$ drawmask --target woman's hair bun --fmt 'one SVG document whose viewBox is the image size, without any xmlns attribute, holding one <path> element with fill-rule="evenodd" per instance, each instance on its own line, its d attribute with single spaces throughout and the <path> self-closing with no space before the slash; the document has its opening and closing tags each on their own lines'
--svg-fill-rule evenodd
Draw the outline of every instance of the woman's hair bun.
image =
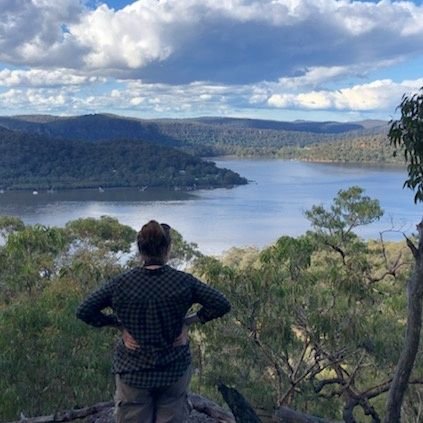
<svg viewBox="0 0 423 423">
<path fill-rule="evenodd" d="M 137 235 L 137 242 L 140 253 L 148 260 L 155 260 L 161 262 L 165 260 L 171 243 L 170 230 L 170 226 L 166 224 L 161 224 L 154 220 L 152 220 L 145 224 Z"/>
</svg>

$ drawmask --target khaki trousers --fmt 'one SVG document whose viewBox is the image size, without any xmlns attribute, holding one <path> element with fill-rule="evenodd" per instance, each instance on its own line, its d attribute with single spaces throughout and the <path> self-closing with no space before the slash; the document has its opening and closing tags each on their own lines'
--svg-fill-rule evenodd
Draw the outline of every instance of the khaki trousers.
<svg viewBox="0 0 423 423">
<path fill-rule="evenodd" d="M 187 419 L 189 412 L 189 408 L 187 398 L 187 390 L 191 377 L 191 365 L 182 377 L 172 385 L 163 387 L 146 389 L 140 389 L 127 385 L 121 381 L 120 376 L 116 374 L 115 413 L 117 423 L 182 423 Z"/>
</svg>

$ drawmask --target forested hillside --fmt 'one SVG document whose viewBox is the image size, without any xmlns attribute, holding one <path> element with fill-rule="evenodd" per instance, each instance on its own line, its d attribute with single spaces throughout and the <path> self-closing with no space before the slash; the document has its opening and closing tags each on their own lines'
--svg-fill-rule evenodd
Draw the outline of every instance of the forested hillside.
<svg viewBox="0 0 423 423">
<path fill-rule="evenodd" d="M 221 401 L 215 385 L 222 382 L 239 389 L 262 415 L 270 415 L 281 406 L 321 417 L 323 422 L 338 421 L 370 423 L 383 420 L 387 393 L 404 338 L 407 302 L 405 286 L 414 262 L 405 242 L 365 241 L 355 234 L 356 227 L 369 224 L 380 218 L 383 213 L 377 200 L 367 197 L 359 187 L 339 192 L 330 207 L 314 206 L 305 213 L 313 228 L 306 234 L 296 238 L 282 235 L 276 243 L 260 251 L 253 249 L 235 249 L 220 259 L 202 256 L 195 245 L 185 243 L 179 234 L 173 231 L 172 263 L 188 263 L 195 274 L 224 292 L 233 305 L 232 312 L 222 320 L 196 327 L 190 334 L 195 369 L 191 390 Z M 112 399 L 113 381 L 109 372 L 112 347 L 119 333 L 111 329 L 100 330 L 86 326 L 75 318 L 75 310 L 80 301 L 104 280 L 138 263 L 136 257 L 125 264 L 121 259 L 123 253 L 128 253 L 135 238 L 135 231 L 111 218 L 81 219 L 69 223 L 63 228 L 24 225 L 18 218 L 1 217 L 0 232 L 6 242 L 0 246 L 0 390 L 0 421 L 17 420 L 21 412 L 26 416 L 44 415 L 76 405 L 83 406 Z M 421 422 L 423 365 L 421 348 L 403 406 L 404 422 Z"/>
<path fill-rule="evenodd" d="M 142 123 L 136 119 L 120 117 L 112 115 L 99 114 L 97 115 L 88 115 L 72 117 L 39 116 L 5 117 L 0 117 L 0 125 L 10 129 L 52 137 L 58 139 L 68 139 L 86 141 L 99 141 L 123 139 L 130 140 L 138 140 L 153 141 L 158 144 L 173 146 L 179 145 L 179 140 L 175 140 L 168 136 L 162 134 L 159 127 L 155 121 L 146 121 Z"/>
<path fill-rule="evenodd" d="M 371 121 L 359 123 L 315 122 L 282 122 L 248 119 L 222 118 L 204 118 L 181 120 L 145 120 L 108 115 L 92 115 L 65 117 L 34 115 L 35 116 L 0 117 L 0 151 L 0 189 L 26 189 L 116 187 L 162 187 L 174 189 L 186 189 L 227 187 L 247 183 L 246 179 L 229 170 L 219 169 L 213 164 L 202 161 L 200 157 L 230 154 L 251 157 L 269 156 L 314 161 L 384 163 L 402 163 L 402 157 L 393 157 L 392 150 L 385 139 L 386 127 L 385 122 Z"/>
<path fill-rule="evenodd" d="M 217 168 L 215 164 L 163 145 L 156 145 L 140 140 L 132 140 L 106 141 L 95 143 L 77 140 L 55 139 L 40 135 L 22 133 L 0 128 L 0 189 L 44 189 L 116 187 L 158 187 L 187 189 L 225 187 L 247 183 L 247 180 L 230 170 Z"/>
<path fill-rule="evenodd" d="M 263 120 L 242 118 L 224 118 L 207 117 L 203 118 L 192 119 L 206 124 L 225 126 L 231 126 L 237 128 L 246 128 L 265 129 L 314 133 L 333 134 L 345 133 L 352 131 L 358 131 L 366 129 L 379 127 L 385 124 L 381 121 L 373 121 L 373 125 L 369 126 L 368 122 L 354 122 L 348 123 L 325 121 L 327 122 L 318 122 L 297 120 L 292 122 Z"/>
<path fill-rule="evenodd" d="M 285 147 L 280 150 L 278 154 L 281 158 L 328 162 L 355 163 L 377 163 L 381 164 L 385 163 L 392 164 L 404 165 L 405 161 L 403 155 L 394 155 L 394 148 L 390 146 L 385 134 L 378 135 L 359 136 L 348 139 L 341 140 L 309 145 L 302 148 L 296 147 Z"/>
<path fill-rule="evenodd" d="M 301 147 L 307 145 L 345 139 L 362 134 L 387 132 L 385 124 L 379 121 L 350 123 L 326 122 L 307 122 L 303 121 L 283 122 L 251 119 L 215 118 L 146 120 L 109 115 L 86 115 L 71 117 L 37 116 L 0 117 L 0 124 L 7 128 L 60 139 L 68 139 L 95 142 L 109 140 L 142 140 L 161 145 L 172 146 L 192 154 L 206 156 L 225 154 L 250 155 L 272 155 L 285 146 L 294 146 Z"/>
</svg>

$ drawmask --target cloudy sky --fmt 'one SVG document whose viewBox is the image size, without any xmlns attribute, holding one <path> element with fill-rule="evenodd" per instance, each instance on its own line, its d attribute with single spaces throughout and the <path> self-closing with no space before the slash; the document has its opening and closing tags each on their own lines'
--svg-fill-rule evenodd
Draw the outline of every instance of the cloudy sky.
<svg viewBox="0 0 423 423">
<path fill-rule="evenodd" d="M 141 117 L 239 116 L 288 120 L 300 119 L 317 120 L 352 120 L 372 118 L 390 119 L 403 93 L 416 92 L 423 84 L 423 1 L 271 0 L 0 0 L 0 115 L 39 113 L 69 115 L 106 112 Z"/>
</svg>

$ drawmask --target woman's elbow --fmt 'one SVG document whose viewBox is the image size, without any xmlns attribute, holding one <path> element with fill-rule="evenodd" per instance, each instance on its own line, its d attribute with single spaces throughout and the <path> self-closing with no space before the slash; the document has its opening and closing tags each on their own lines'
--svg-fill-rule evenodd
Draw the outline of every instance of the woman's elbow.
<svg viewBox="0 0 423 423">
<path fill-rule="evenodd" d="M 222 309 L 222 314 L 221 314 L 222 316 L 230 312 L 231 310 L 231 305 L 229 301 L 226 301 Z"/>
<path fill-rule="evenodd" d="M 81 320 L 86 323 L 89 321 L 88 315 L 86 311 L 83 307 L 79 306 L 76 311 L 75 313 L 75 317 L 80 320 Z"/>
</svg>

